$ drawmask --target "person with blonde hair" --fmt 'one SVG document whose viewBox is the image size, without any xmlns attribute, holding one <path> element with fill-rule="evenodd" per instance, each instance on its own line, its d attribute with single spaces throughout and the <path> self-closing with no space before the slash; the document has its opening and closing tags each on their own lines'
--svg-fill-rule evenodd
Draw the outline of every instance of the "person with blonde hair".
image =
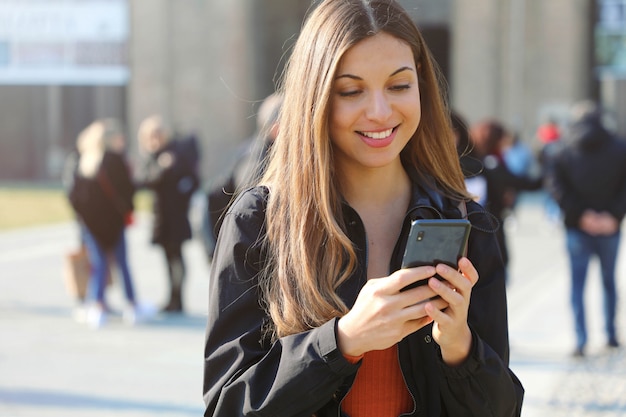
<svg viewBox="0 0 626 417">
<path fill-rule="evenodd" d="M 224 217 L 211 268 L 204 361 L 204 416 L 424 416 L 519 416 L 524 390 L 508 366 L 509 356 L 504 268 L 499 258 L 493 221 L 466 191 L 447 108 L 438 81 L 437 71 L 421 34 L 405 10 L 394 0 L 324 0 L 316 4 L 305 22 L 288 63 L 279 89 L 283 96 L 278 132 L 265 173 L 256 185 L 240 193 Z M 443 264 L 400 269 L 411 220 L 467 217 L 472 225 L 467 255 L 459 259 L 457 269 Z M 425 284 L 405 289 L 418 280 Z"/>
<path fill-rule="evenodd" d="M 160 311 L 166 313 L 183 313 L 183 290 L 186 273 L 186 267 L 182 252 L 183 243 L 192 237 L 191 227 L 188 216 L 190 199 L 200 183 L 194 164 L 185 158 L 179 147 L 172 130 L 161 115 L 153 115 L 144 119 L 139 127 L 137 136 L 141 150 L 145 157 L 138 168 L 137 186 L 151 190 L 154 194 L 153 209 L 152 242 L 162 248 L 167 266 L 169 290 L 169 299 Z"/>
<path fill-rule="evenodd" d="M 120 123 L 114 119 L 101 119 L 93 122 L 78 135 L 77 148 L 79 155 L 69 195 L 69 200 L 77 215 L 83 232 L 82 235 L 86 246 L 91 267 L 90 287 L 92 303 L 87 314 L 87 321 L 93 328 L 98 328 L 106 323 L 109 309 L 105 302 L 105 295 L 107 276 L 109 272 L 109 258 L 113 258 L 121 276 L 128 305 L 124 312 L 124 320 L 133 325 L 149 315 L 148 306 L 138 305 L 127 257 L 125 229 L 134 207 L 133 202 L 134 188 L 127 163 L 122 155 L 124 136 Z"/>
</svg>

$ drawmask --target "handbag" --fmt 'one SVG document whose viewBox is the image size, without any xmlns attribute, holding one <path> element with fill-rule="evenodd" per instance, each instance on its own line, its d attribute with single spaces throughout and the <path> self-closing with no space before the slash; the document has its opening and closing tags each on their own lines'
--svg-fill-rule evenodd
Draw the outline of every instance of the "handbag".
<svg viewBox="0 0 626 417">
<path fill-rule="evenodd" d="M 90 275 L 90 265 L 86 248 L 82 244 L 78 249 L 69 251 L 65 256 L 64 261 L 64 282 L 67 293 L 71 296 L 81 300 L 85 299 Z"/>
<path fill-rule="evenodd" d="M 81 245 L 78 249 L 72 250 L 66 253 L 64 261 L 64 271 L 63 271 L 65 287 L 68 295 L 83 301 L 87 295 L 87 290 L 91 273 L 91 266 L 89 261 L 88 252 L 85 246 Z M 106 279 L 106 286 L 113 285 L 113 275 L 112 270 L 115 264 L 114 257 L 110 254 L 107 256 L 108 268 Z"/>
</svg>

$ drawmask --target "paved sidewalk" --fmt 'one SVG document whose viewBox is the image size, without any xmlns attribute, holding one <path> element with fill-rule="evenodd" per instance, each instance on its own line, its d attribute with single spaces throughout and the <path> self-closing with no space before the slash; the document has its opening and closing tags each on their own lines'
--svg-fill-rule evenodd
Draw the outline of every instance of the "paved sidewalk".
<svg viewBox="0 0 626 417">
<path fill-rule="evenodd" d="M 150 416 L 189 417 L 202 415 L 202 357 L 208 277 L 208 266 L 199 241 L 190 242 L 184 248 L 188 266 L 188 279 L 185 296 L 188 314 L 175 317 L 158 316 L 153 322 L 135 327 L 127 327 L 118 316 L 113 318 L 104 329 L 94 331 L 72 319 L 72 301 L 65 292 L 61 276 L 63 254 L 77 244 L 77 231 L 72 223 L 0 233 L 0 389 L 0 417 L 146 417 Z M 561 228 L 551 228 L 544 220 L 539 196 L 529 195 L 518 209 L 516 229 L 508 232 L 512 259 L 509 285 L 511 366 L 526 387 L 523 417 L 610 417 L 626 415 L 626 355 L 625 349 L 607 351 L 604 347 L 600 290 L 597 264 L 591 267 L 587 293 L 590 334 L 589 358 L 578 362 L 569 358 L 574 342 L 568 303 L 568 274 Z M 129 255 L 139 298 L 160 305 L 166 294 L 165 268 L 158 249 L 148 244 L 148 219 L 139 217 L 128 233 Z M 620 299 L 626 300 L 624 281 L 626 277 L 626 242 L 622 243 L 618 272 Z M 110 290 L 110 303 L 119 309 L 124 305 L 120 285 L 116 283 Z M 618 323 L 622 336 L 626 337 L 623 301 Z"/>
<path fill-rule="evenodd" d="M 588 356 L 583 360 L 573 359 L 570 355 L 575 345 L 573 326 L 569 304 L 569 269 L 565 250 L 564 233 L 561 227 L 550 224 L 545 220 L 541 194 L 528 194 L 517 212 L 515 229 L 507 229 L 512 257 L 508 289 L 509 303 L 509 321 L 511 352 L 511 367 L 527 389 L 522 417 L 609 417 L 626 416 L 626 352 L 624 348 L 610 350 L 605 347 L 606 339 L 603 329 L 602 295 L 598 264 L 594 261 L 590 266 L 585 297 L 589 337 Z M 617 327 L 622 342 L 626 342 L 626 308 L 626 241 L 622 241 L 617 269 L 618 297 L 622 300 L 618 310 Z"/>
<path fill-rule="evenodd" d="M 72 224 L 0 233 L 0 329 L 0 417 L 146 417 L 150 416 L 187 417 L 202 415 L 202 363 L 208 269 L 201 246 L 196 242 L 187 243 L 183 251 L 188 261 L 188 278 L 185 296 L 187 314 L 169 317 L 159 316 L 152 322 L 134 327 L 125 326 L 120 316 L 114 316 L 101 330 L 93 330 L 72 320 L 73 301 L 65 292 L 61 274 L 63 254 L 77 245 L 78 232 Z M 159 249 L 149 244 L 148 219 L 139 217 L 127 234 L 130 263 L 139 300 L 159 305 L 165 300 L 167 291 L 165 266 Z M 121 286 L 118 280 L 108 292 L 111 307 L 121 309 L 125 305 Z"/>
</svg>

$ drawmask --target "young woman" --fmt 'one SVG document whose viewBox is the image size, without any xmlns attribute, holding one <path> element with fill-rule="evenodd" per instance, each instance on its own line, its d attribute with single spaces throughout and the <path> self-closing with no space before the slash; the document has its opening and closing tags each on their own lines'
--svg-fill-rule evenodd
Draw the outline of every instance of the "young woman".
<svg viewBox="0 0 626 417">
<path fill-rule="evenodd" d="M 88 324 L 97 329 L 106 323 L 108 310 L 105 300 L 106 281 L 109 270 L 109 256 L 113 257 L 120 273 L 129 307 L 124 311 L 124 319 L 132 324 L 149 317 L 148 305 L 137 305 L 133 282 L 127 258 L 125 231 L 128 216 L 132 214 L 134 189 L 128 165 L 123 154 L 125 140 L 123 132 L 118 122 L 113 119 L 95 120 L 79 134 L 77 141 L 79 156 L 74 172 L 69 199 L 78 217 L 91 266 L 90 286 L 92 303 L 87 315 Z"/>
<path fill-rule="evenodd" d="M 258 185 L 240 194 L 225 216 L 211 269 L 204 380 L 205 416 L 449 416 L 519 416 L 524 389 L 508 367 L 508 337 L 504 277 L 491 218 L 466 192 L 447 110 L 443 102 L 432 60 L 421 36 L 406 12 L 393 0 L 325 0 L 312 11 L 295 46 L 281 88 L 284 98 L 280 119 L 280 131 L 272 149 L 268 169 Z M 465 212 L 472 223 L 468 256 L 460 259 L 457 270 L 443 265 L 399 269 L 411 221 L 417 218 L 462 218 Z M 427 280 L 427 285 L 400 291 L 417 280 Z"/>
<path fill-rule="evenodd" d="M 139 146 L 145 157 L 140 165 L 136 177 L 138 187 L 151 190 L 154 196 L 153 205 L 152 243 L 161 247 L 167 266 L 169 289 L 169 299 L 161 309 L 162 313 L 184 313 L 183 295 L 186 273 L 186 265 L 183 255 L 183 244 L 193 236 L 188 215 L 191 198 L 200 183 L 194 164 L 182 153 L 180 144 L 161 116 L 153 115 L 143 120 L 139 127 L 138 134 Z"/>
</svg>

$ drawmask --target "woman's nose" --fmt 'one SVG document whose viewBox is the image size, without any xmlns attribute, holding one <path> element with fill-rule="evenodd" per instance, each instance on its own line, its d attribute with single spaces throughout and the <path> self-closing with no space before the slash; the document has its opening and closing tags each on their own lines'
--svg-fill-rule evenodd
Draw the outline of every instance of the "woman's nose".
<svg viewBox="0 0 626 417">
<path fill-rule="evenodd" d="M 389 101 L 384 92 L 374 92 L 371 96 L 367 104 L 367 108 L 366 113 L 367 117 L 371 120 L 380 121 L 384 121 L 390 116 L 392 112 L 391 105 Z"/>
</svg>

